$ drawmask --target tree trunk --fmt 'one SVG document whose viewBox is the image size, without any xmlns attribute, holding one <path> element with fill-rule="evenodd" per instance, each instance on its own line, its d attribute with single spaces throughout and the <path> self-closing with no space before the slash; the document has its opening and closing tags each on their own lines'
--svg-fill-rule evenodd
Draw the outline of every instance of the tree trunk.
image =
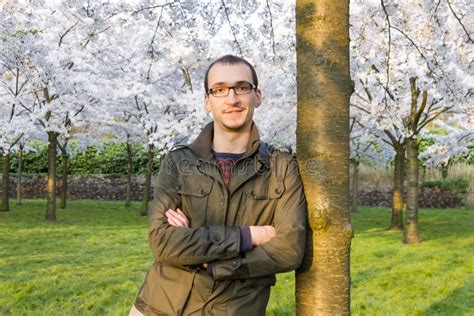
<svg viewBox="0 0 474 316">
<path fill-rule="evenodd" d="M 144 187 L 142 204 L 140 212 L 140 215 L 145 216 L 148 214 L 148 206 L 151 194 L 151 178 L 153 171 L 154 146 L 155 145 L 149 145 L 148 147 L 147 158 L 147 167 Z"/>
<path fill-rule="evenodd" d="M 395 144 L 395 150 L 396 152 L 394 162 L 394 177 L 393 181 L 392 204 L 392 212 L 391 223 L 388 229 L 391 230 L 403 230 L 403 214 L 404 200 L 403 196 L 404 190 L 404 184 L 405 162 L 405 153 L 406 149 L 404 144 Z"/>
<path fill-rule="evenodd" d="M 350 222 L 349 201 L 349 102 L 352 90 L 349 67 L 349 1 L 331 0 L 296 0 L 297 62 L 297 87 L 298 98 L 297 119 L 297 150 L 298 160 L 308 205 L 308 232 L 305 255 L 302 265 L 296 274 L 296 315 L 350 315 L 350 245 L 353 234 Z"/>
<path fill-rule="evenodd" d="M 420 165 L 421 170 L 420 175 L 420 181 L 421 183 L 425 181 L 426 177 L 426 172 L 427 168 L 426 167 L 422 165 L 421 167 Z"/>
<path fill-rule="evenodd" d="M 354 161 L 352 165 L 353 169 L 352 168 L 352 173 L 351 194 L 351 212 L 357 212 L 358 204 L 358 185 L 359 181 L 358 177 L 359 167 L 359 161 Z"/>
<path fill-rule="evenodd" d="M 67 184 L 68 176 L 68 155 L 66 151 L 67 150 L 61 149 L 62 153 L 61 155 L 62 157 L 62 183 L 60 195 L 60 209 L 65 209 L 66 207 L 67 196 L 67 192 L 68 182 Z"/>
<path fill-rule="evenodd" d="M 17 176 L 16 195 L 16 203 L 17 205 L 21 205 L 22 203 L 22 192 L 21 188 L 22 184 L 22 177 L 23 157 L 23 149 L 20 145 L 19 157 L 17 169 Z"/>
<path fill-rule="evenodd" d="M 2 156 L 2 205 L 0 209 L 0 211 L 6 211 L 4 212 L 10 211 L 9 198 L 9 153 L 7 154 L 4 153 Z"/>
<path fill-rule="evenodd" d="M 419 145 L 416 138 L 409 138 L 407 141 L 407 181 L 408 185 L 407 192 L 406 213 L 407 217 L 404 233 L 404 242 L 411 244 L 420 242 L 420 238 L 418 228 L 418 199 L 419 195 L 418 166 L 418 153 Z"/>
<path fill-rule="evenodd" d="M 45 219 L 49 221 L 56 221 L 56 169 L 57 141 L 58 133 L 50 131 L 48 134 L 48 166 L 47 189 L 47 207 Z"/>
<path fill-rule="evenodd" d="M 449 165 L 447 164 L 442 164 L 441 167 L 441 174 L 443 179 L 447 179 L 448 175 Z"/>
<path fill-rule="evenodd" d="M 127 175 L 126 192 L 125 203 L 125 207 L 130 207 L 131 203 L 131 199 L 132 181 L 132 150 L 130 142 L 127 140 L 126 146 L 127 150 Z"/>
</svg>

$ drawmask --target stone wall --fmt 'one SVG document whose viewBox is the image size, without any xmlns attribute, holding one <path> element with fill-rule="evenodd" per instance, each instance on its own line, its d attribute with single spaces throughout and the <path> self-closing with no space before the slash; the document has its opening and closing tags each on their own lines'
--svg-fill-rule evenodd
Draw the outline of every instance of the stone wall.
<svg viewBox="0 0 474 316">
<path fill-rule="evenodd" d="M 126 191 L 126 177 L 120 177 L 108 175 L 95 175 L 91 176 L 68 176 L 68 192 L 67 196 L 69 200 L 80 199 L 113 200 L 124 200 Z M 46 185 L 47 179 L 44 175 L 43 177 L 31 177 L 26 179 L 22 179 L 22 194 L 23 198 L 46 198 Z M 144 183 L 144 176 L 136 176 L 132 178 L 132 200 L 141 200 L 141 196 Z M 10 183 L 9 193 L 11 197 L 15 196 L 17 178 L 11 176 Z M 59 178 L 57 181 L 57 193 L 63 182 Z"/>
<path fill-rule="evenodd" d="M 96 175 L 92 176 L 70 176 L 68 180 L 68 199 L 72 200 L 77 199 L 120 200 L 125 200 L 125 193 L 126 177 L 120 177 L 108 175 Z M 455 208 L 462 207 L 465 199 L 465 194 L 441 190 L 436 188 L 424 188 L 420 193 L 420 198 L 419 202 L 421 208 Z M 391 190 L 379 190 L 368 185 L 362 185 L 363 190 L 358 193 L 359 205 L 372 206 L 391 207 Z M 22 180 L 22 192 L 24 198 L 46 198 L 46 176 L 42 177 L 34 177 Z M 132 200 L 141 200 L 141 193 L 143 189 L 144 180 L 144 176 L 136 176 L 132 178 Z M 10 183 L 10 196 L 14 198 L 16 187 L 16 178 L 11 176 Z M 58 178 L 58 192 L 62 181 Z"/>
<path fill-rule="evenodd" d="M 458 208 L 464 206 L 465 194 L 456 192 L 446 191 L 436 188 L 422 188 L 419 198 L 419 208 Z M 359 192 L 358 197 L 360 205 L 371 206 L 391 207 L 391 199 L 392 191 L 382 191 L 374 189 L 372 190 Z"/>
</svg>

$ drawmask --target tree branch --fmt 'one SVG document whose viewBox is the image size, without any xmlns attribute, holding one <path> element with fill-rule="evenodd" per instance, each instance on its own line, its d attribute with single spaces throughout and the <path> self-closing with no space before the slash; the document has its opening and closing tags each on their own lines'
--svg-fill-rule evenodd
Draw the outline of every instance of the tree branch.
<svg viewBox="0 0 474 316">
<path fill-rule="evenodd" d="M 225 4 L 224 0 L 221 1 L 221 2 L 224 9 L 225 15 L 230 28 L 234 38 L 234 40 L 238 48 L 240 56 L 241 54 L 241 57 L 243 53 L 240 45 L 238 40 L 237 39 L 235 32 L 229 17 L 228 13 L 228 9 L 226 5 Z"/>
<path fill-rule="evenodd" d="M 422 96 L 422 101 L 420 106 L 415 116 L 414 121 L 415 126 L 418 125 L 420 117 L 424 110 L 426 106 L 427 102 L 427 96 L 428 94 L 426 90 L 424 90 Z"/>
<path fill-rule="evenodd" d="M 60 47 L 62 43 L 65 36 L 79 23 L 79 21 L 75 21 L 77 22 L 70 27 L 61 35 L 59 40 L 58 47 Z"/>
<path fill-rule="evenodd" d="M 370 114 L 370 112 L 362 107 L 352 103 L 350 103 L 350 106 L 352 106 L 366 113 L 366 114 Z"/>
<path fill-rule="evenodd" d="M 269 13 L 270 23 L 270 34 L 272 46 L 272 50 L 275 57 L 276 55 L 275 45 L 274 32 L 273 23 L 272 14 L 269 2 L 270 1 L 266 0 L 266 5 Z"/>
<path fill-rule="evenodd" d="M 384 99 L 386 107 L 388 107 L 387 92 L 390 90 L 388 89 L 390 78 L 390 63 L 391 43 L 391 25 L 388 13 L 387 12 L 384 0 L 381 0 L 381 5 L 383 9 L 387 22 L 388 28 L 388 42 L 387 63 L 386 74 L 387 78 L 385 88 L 385 92 Z"/>
<path fill-rule="evenodd" d="M 448 5 L 450 10 L 461 26 L 467 36 L 468 40 L 468 42 L 473 43 L 474 43 L 474 41 L 470 35 L 464 24 L 463 24 L 461 20 L 458 16 L 454 11 L 449 0 L 447 0 Z M 471 13 L 472 15 L 472 10 Z"/>
</svg>

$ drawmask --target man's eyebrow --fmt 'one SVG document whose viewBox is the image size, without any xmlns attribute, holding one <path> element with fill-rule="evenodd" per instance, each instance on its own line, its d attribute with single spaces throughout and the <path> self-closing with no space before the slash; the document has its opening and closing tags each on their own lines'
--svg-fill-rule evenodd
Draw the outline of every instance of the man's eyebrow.
<svg viewBox="0 0 474 316">
<path fill-rule="evenodd" d="M 238 81 L 232 84 L 231 82 L 231 84 L 227 82 L 217 82 L 212 84 L 211 87 L 220 86 L 229 86 L 241 84 L 252 84 L 251 82 L 244 80 L 240 80 L 242 81 Z"/>
</svg>

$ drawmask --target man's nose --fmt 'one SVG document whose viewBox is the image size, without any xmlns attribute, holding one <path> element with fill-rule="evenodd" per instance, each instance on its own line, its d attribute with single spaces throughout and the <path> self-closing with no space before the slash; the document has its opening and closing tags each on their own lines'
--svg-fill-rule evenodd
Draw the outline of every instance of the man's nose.
<svg viewBox="0 0 474 316">
<path fill-rule="evenodd" d="M 228 90 L 230 91 L 226 97 L 226 103 L 230 104 L 234 104 L 239 103 L 240 100 L 238 98 L 235 92 L 234 88 L 232 88 Z"/>
</svg>

